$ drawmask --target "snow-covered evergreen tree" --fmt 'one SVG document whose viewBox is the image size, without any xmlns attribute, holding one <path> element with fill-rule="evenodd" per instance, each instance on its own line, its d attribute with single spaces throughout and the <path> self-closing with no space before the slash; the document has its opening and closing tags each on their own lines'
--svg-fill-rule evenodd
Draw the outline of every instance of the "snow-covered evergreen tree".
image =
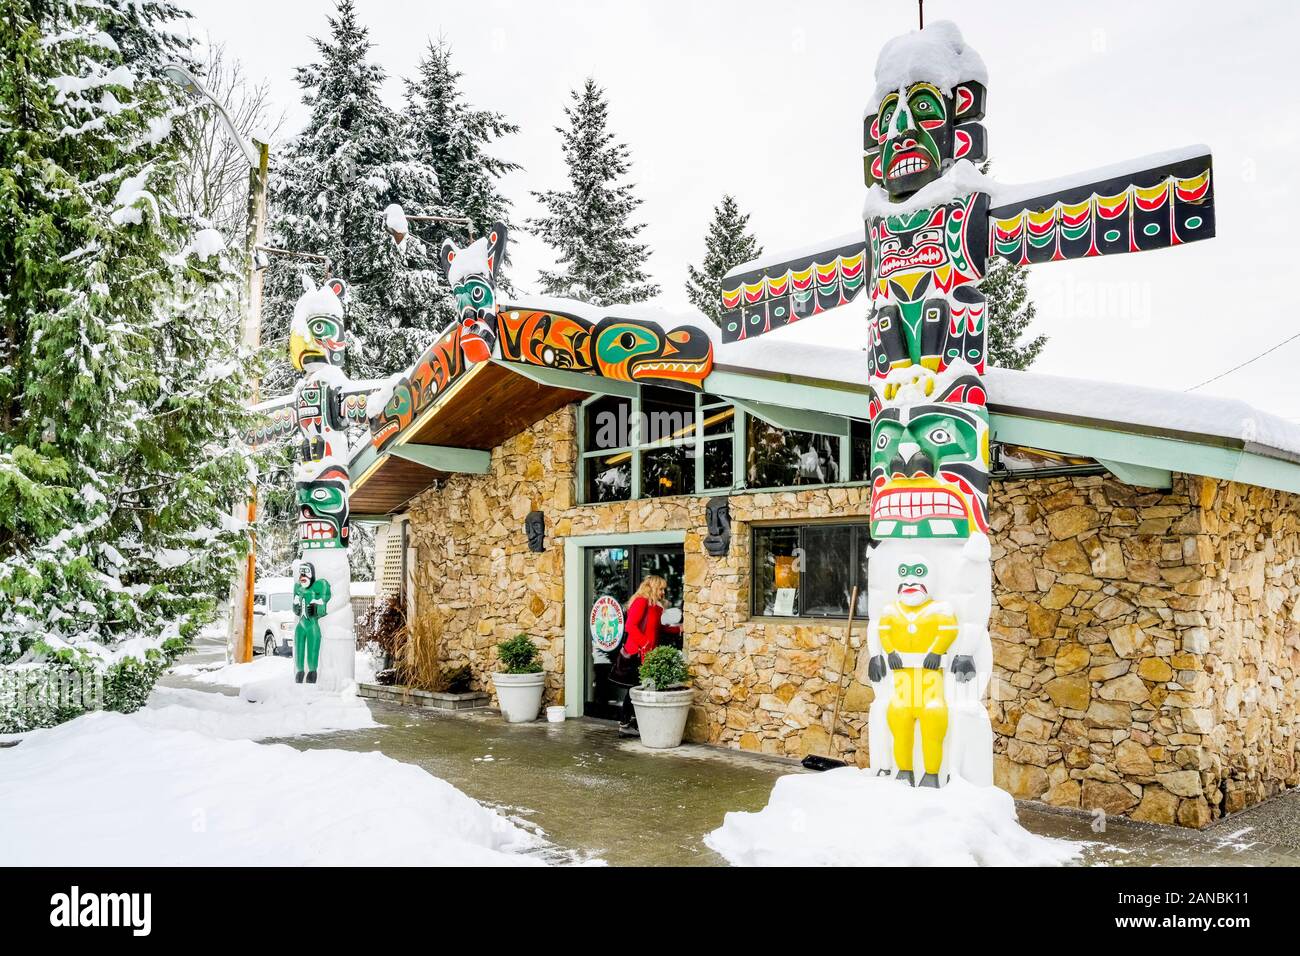
<svg viewBox="0 0 1300 956">
<path fill-rule="evenodd" d="M 721 300 L 721 283 L 724 276 L 734 267 L 762 255 L 762 248 L 748 230 L 749 214 L 741 214 L 735 198 L 725 193 L 719 204 L 714 207 L 713 216 L 706 239 L 705 257 L 701 266 L 688 265 L 688 278 L 686 289 L 690 303 L 720 326 L 723 311 Z"/>
<path fill-rule="evenodd" d="M 645 267 L 649 247 L 634 241 L 644 226 L 631 220 L 641 201 L 633 195 L 631 184 L 617 183 L 630 169 L 629 151 L 608 128 L 608 106 L 604 92 L 591 77 L 571 93 L 573 104 L 565 108 L 568 128 L 557 128 L 563 139 L 563 152 L 568 170 L 569 188 L 533 193 L 548 213 L 528 222 L 557 252 L 560 270 L 540 272 L 544 292 L 575 298 L 598 305 L 643 301 L 659 293 L 658 285 L 648 282 Z"/>
<path fill-rule="evenodd" d="M 452 305 L 436 265 L 436 249 L 412 234 L 399 250 L 385 230 L 381 212 L 395 202 L 414 212 L 446 215 L 433 168 L 418 158 L 397 114 L 382 102 L 383 68 L 367 59 L 372 45 L 351 0 L 340 0 L 336 16 L 329 18 L 330 37 L 314 40 L 320 61 L 298 69 L 296 76 L 311 118 L 282 157 L 273 157 L 270 232 L 275 246 L 330 257 L 334 274 L 348 281 L 350 294 L 347 313 L 351 346 L 346 367 L 352 379 L 379 378 L 407 368 L 452 318 Z M 277 361 L 263 388 L 269 395 L 288 391 L 296 377 L 285 358 L 289 318 L 301 288 L 293 264 L 278 258 L 267 274 L 263 337 Z"/>
<path fill-rule="evenodd" d="M 1047 337 L 1041 334 L 1025 340 L 1028 330 L 1035 317 L 1036 307 L 1029 297 L 1026 283 L 1027 268 L 998 258 L 990 257 L 985 276 L 979 288 L 988 302 L 987 335 L 988 364 L 1002 368 L 1025 369 L 1031 365 L 1047 342 Z"/>
<path fill-rule="evenodd" d="M 188 223 L 173 204 L 181 163 L 173 120 L 191 106 L 159 73 L 162 62 L 187 58 L 188 41 L 172 30 L 180 11 L 164 0 L 0 0 L 0 235 L 0 731 L 59 721 L 96 702 L 96 697 L 25 697 L 23 682 L 53 675 L 90 675 L 103 684 L 102 704 L 125 711 L 140 706 L 157 676 L 205 619 L 229 578 L 243 535 L 225 512 L 247 475 L 239 434 L 247 425 L 245 367 L 238 354 L 239 288 L 219 235 Z"/>
<path fill-rule="evenodd" d="M 474 108 L 465 102 L 460 86 L 462 73 L 451 66 L 451 49 L 445 41 L 430 42 L 414 79 L 406 79 L 406 108 L 403 119 L 416 158 L 431 167 L 437 174 L 443 203 L 454 215 L 467 217 L 473 222 L 475 235 L 484 235 L 497 220 L 510 225 L 508 213 L 510 202 L 499 192 L 498 179 L 521 168 L 517 163 L 491 155 L 486 148 L 496 139 L 519 131 L 499 112 Z M 437 223 L 419 231 L 435 249 L 447 235 L 464 244 L 464 230 L 437 229 Z M 425 212 L 407 205 L 406 212 Z"/>
</svg>

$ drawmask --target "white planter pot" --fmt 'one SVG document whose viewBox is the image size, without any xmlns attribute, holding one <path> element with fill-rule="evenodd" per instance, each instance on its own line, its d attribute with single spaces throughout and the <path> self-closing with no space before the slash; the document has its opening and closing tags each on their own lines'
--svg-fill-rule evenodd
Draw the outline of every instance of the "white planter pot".
<svg viewBox="0 0 1300 956">
<path fill-rule="evenodd" d="M 642 744 L 652 749 L 664 749 L 680 746 L 693 696 L 693 690 L 689 688 L 660 691 L 632 688 L 630 694 L 634 706 Z"/>
<path fill-rule="evenodd" d="M 536 720 L 540 711 L 544 691 L 545 677 L 544 672 L 517 674 L 495 673 L 493 679 L 499 702 L 500 711 L 507 721 L 512 723 L 529 722 Z"/>
</svg>

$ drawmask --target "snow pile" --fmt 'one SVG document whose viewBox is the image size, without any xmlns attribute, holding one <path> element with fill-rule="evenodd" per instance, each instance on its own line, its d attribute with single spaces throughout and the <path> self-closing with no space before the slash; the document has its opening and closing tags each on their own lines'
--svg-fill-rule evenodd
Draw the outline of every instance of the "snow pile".
<svg viewBox="0 0 1300 956">
<path fill-rule="evenodd" d="M 384 211 L 385 227 L 394 237 L 399 246 L 403 243 L 409 231 L 409 224 L 403 209 L 399 204 L 393 203 L 386 207 Z"/>
<path fill-rule="evenodd" d="M 824 263 L 830 260 L 829 251 L 855 245 L 865 245 L 865 229 L 860 225 L 854 229 L 838 236 L 795 247 L 789 247 L 769 252 L 731 268 L 724 277 L 724 282 L 740 276 L 776 265 L 814 257 Z"/>
<path fill-rule="evenodd" d="M 395 389 L 404 377 L 404 373 L 396 373 L 383 380 L 381 385 L 369 393 L 366 400 L 366 415 L 368 419 L 378 417 L 391 399 Z"/>
<path fill-rule="evenodd" d="M 457 250 L 448 268 L 448 282 L 454 287 L 470 275 L 489 276 L 491 272 L 489 261 L 490 249 L 487 236 L 479 238 L 465 248 Z"/>
<path fill-rule="evenodd" d="M 180 255 L 182 261 L 191 255 L 205 261 L 221 254 L 227 248 L 224 238 L 217 229 L 206 228 L 198 231 L 191 242 L 186 245 Z"/>
<path fill-rule="evenodd" d="M 728 812 L 721 827 L 705 836 L 705 843 L 735 865 L 798 866 L 949 866 L 953 865 L 1032 866 L 1064 865 L 1079 857 L 1082 844 L 1034 835 L 1018 824 L 1012 796 L 994 787 L 976 787 L 957 777 L 942 790 L 912 788 L 889 777 L 878 777 L 869 771 L 848 767 L 817 774 L 791 774 L 777 780 L 767 806 L 759 812 Z"/>
<path fill-rule="evenodd" d="M 196 690 L 160 687 L 154 690 L 148 706 L 132 716 L 142 725 L 160 729 L 196 731 L 213 738 L 257 740 L 378 727 L 362 699 L 351 694 L 327 694 L 314 687 L 296 684 L 289 680 L 274 680 L 251 683 L 242 688 L 239 697 Z"/>
<path fill-rule="evenodd" d="M 329 316 L 337 319 L 341 322 L 344 314 L 343 305 L 338 296 L 327 286 L 307 290 L 295 301 L 292 323 L 295 328 L 305 330 L 307 319 L 316 316 Z"/>
<path fill-rule="evenodd" d="M 976 81 L 986 85 L 988 81 L 987 67 L 979 54 L 967 45 L 959 29 L 952 21 L 934 21 L 923 29 L 897 36 L 885 43 L 878 56 L 875 71 L 876 86 L 866 108 L 866 114 L 874 113 L 885 95 L 919 81 L 931 82 L 946 92 L 961 82 Z"/>
<path fill-rule="evenodd" d="M 114 202 L 115 209 L 110 215 L 111 220 L 115 225 L 132 224 L 138 225 L 143 223 L 144 209 L 140 204 L 141 199 L 153 209 L 156 217 L 160 216 L 157 200 L 153 194 L 146 188 L 149 172 L 147 168 L 135 176 L 126 177 L 119 186 Z"/>
<path fill-rule="evenodd" d="M 286 745 L 263 745 L 244 740 L 223 740 L 191 731 L 151 727 L 141 715 L 91 713 L 53 729 L 29 733 L 17 747 L 0 750 L 0 845 L 6 865 L 78 866 L 203 865 L 536 865 L 542 861 L 517 854 L 542 847 L 545 842 L 425 771 L 380 754 L 330 750 L 298 751 Z"/>
<path fill-rule="evenodd" d="M 193 679 L 196 683 L 241 689 L 245 687 L 269 681 L 292 682 L 293 662 L 291 657 L 261 655 L 248 662 L 212 665 L 181 664 L 171 669 L 172 674 Z M 377 667 L 371 649 L 367 646 L 357 648 L 354 671 L 358 682 L 372 682 Z"/>
</svg>

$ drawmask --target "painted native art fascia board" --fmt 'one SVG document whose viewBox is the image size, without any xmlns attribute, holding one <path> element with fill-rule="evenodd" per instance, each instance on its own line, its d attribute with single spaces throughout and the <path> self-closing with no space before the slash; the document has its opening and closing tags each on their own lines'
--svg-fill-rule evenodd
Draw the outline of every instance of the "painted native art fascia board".
<svg viewBox="0 0 1300 956">
<path fill-rule="evenodd" d="M 496 364 L 524 366 L 541 370 L 571 373 L 610 381 L 700 390 L 713 366 L 713 341 L 703 325 L 620 315 L 631 309 L 616 306 L 600 309 L 563 299 L 541 299 L 502 304 L 495 318 Z M 383 405 L 369 420 L 371 444 L 380 451 L 394 446 L 473 367 L 461 350 L 461 325 L 457 324 L 444 333 L 411 367 L 379 390 Z"/>
</svg>

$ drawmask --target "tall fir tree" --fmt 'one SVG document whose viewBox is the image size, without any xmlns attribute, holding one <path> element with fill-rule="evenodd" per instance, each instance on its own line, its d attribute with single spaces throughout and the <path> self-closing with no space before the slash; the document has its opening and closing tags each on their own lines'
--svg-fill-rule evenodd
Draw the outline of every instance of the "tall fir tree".
<svg viewBox="0 0 1300 956">
<path fill-rule="evenodd" d="M 979 287 L 988 303 L 987 330 L 987 353 L 989 365 L 1013 369 L 1026 369 L 1033 363 L 1047 342 L 1046 335 L 1041 334 L 1025 339 L 1036 314 L 1036 307 L 1029 297 L 1026 283 L 1027 273 L 1025 267 L 1000 259 L 990 258 L 985 277 Z"/>
<path fill-rule="evenodd" d="M 629 150 L 608 130 L 608 106 L 604 92 L 591 77 L 571 93 L 573 104 L 565 108 L 568 128 L 556 127 L 563 139 L 563 152 L 568 171 L 569 189 L 533 193 L 548 213 L 528 222 L 557 252 L 561 270 L 540 272 L 543 291 L 602 305 L 643 301 L 659 293 L 659 286 L 649 281 L 645 269 L 649 247 L 635 241 L 645 225 L 632 222 L 632 215 L 643 201 L 633 196 L 631 185 L 617 183 L 630 169 Z"/>
<path fill-rule="evenodd" d="M 298 69 L 296 76 L 311 118 L 271 171 L 272 197 L 269 229 L 275 244 L 293 251 L 329 256 L 334 274 L 349 282 L 347 314 L 350 347 L 346 367 L 352 379 L 382 378 L 409 366 L 453 317 L 449 296 L 436 265 L 436 249 L 412 234 L 399 250 L 385 230 L 381 213 L 392 202 L 426 214 L 446 215 L 434 169 L 419 158 L 396 113 L 382 102 L 383 69 L 368 59 L 372 44 L 351 0 L 340 0 L 335 17 L 328 18 L 330 37 L 314 40 L 320 61 Z M 289 319 L 301 287 L 294 267 L 278 259 L 267 274 L 264 337 L 277 361 L 264 387 L 271 393 L 287 391 L 296 379 L 285 358 Z"/>
<path fill-rule="evenodd" d="M 492 155 L 487 149 L 496 139 L 518 132 L 519 128 L 499 112 L 474 108 L 465 102 L 460 86 L 463 74 L 452 67 L 450 46 L 442 39 L 430 43 L 418 66 L 416 78 L 405 80 L 406 109 L 402 119 L 416 158 L 437 172 L 443 206 L 472 221 L 475 235 L 485 235 L 496 220 L 510 225 L 508 213 L 511 202 L 500 193 L 498 179 L 522 168 L 519 164 Z M 462 244 L 465 238 L 463 230 L 444 230 L 434 225 L 425 234 L 432 245 L 438 246 L 447 235 Z M 410 213 L 424 210 L 407 208 Z"/>
<path fill-rule="evenodd" d="M 181 11 L 163 0 L 0 0 L 0 204 L 6 219 L 0 234 L 0 666 L 30 679 L 81 674 L 102 682 L 103 696 L 27 698 L 0 693 L 0 732 L 53 723 L 98 703 L 124 711 L 141 706 L 154 680 L 213 610 L 214 597 L 227 583 L 244 536 L 225 512 L 247 475 L 240 434 L 248 425 L 246 357 L 238 355 L 239 282 L 215 232 L 195 230 L 175 206 L 181 139 L 172 122 L 191 107 L 160 73 L 163 62 L 188 59 L 188 43 L 174 28 Z"/>
<path fill-rule="evenodd" d="M 714 209 L 706 240 L 705 256 L 701 266 L 688 265 L 687 295 L 692 305 L 720 326 L 722 321 L 721 286 L 723 277 L 734 267 L 762 255 L 762 247 L 748 230 L 749 214 L 741 214 L 735 198 L 725 193 L 720 202 Z"/>
</svg>

